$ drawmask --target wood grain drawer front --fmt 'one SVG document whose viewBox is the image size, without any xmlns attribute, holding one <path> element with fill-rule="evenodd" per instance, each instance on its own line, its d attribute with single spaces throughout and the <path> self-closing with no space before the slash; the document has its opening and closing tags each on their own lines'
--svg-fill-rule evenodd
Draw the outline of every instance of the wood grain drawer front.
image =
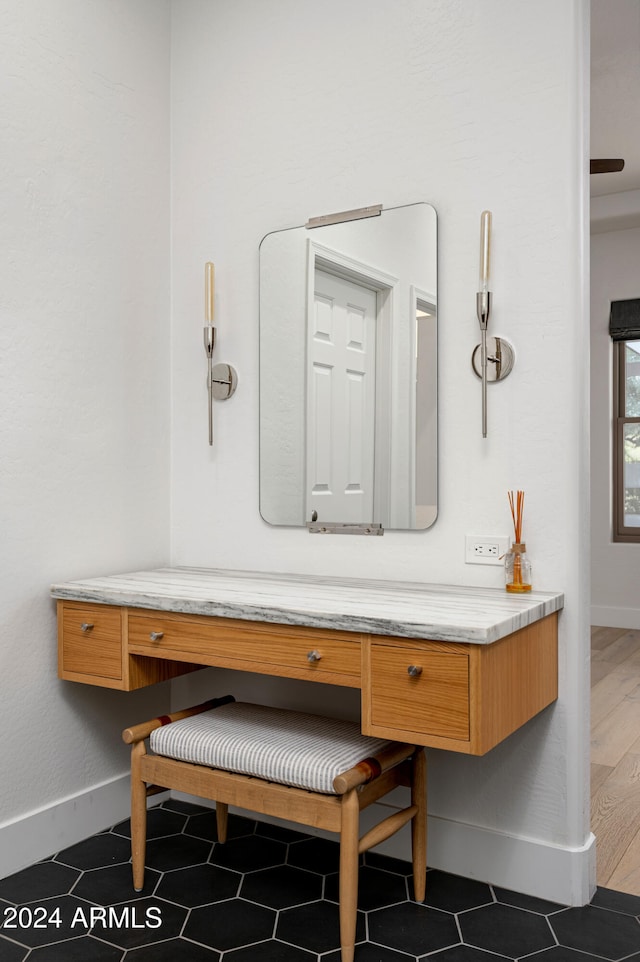
<svg viewBox="0 0 640 962">
<path fill-rule="evenodd" d="M 469 739 L 469 661 L 466 653 L 440 653 L 417 648 L 406 648 L 373 644 L 371 648 L 371 722 L 375 726 L 461 739 Z"/>
<path fill-rule="evenodd" d="M 121 613 L 120 609 L 106 606 L 64 602 L 62 609 L 62 671 L 96 676 L 118 680 L 122 678 L 122 644 Z"/>
<path fill-rule="evenodd" d="M 311 675 L 329 673 L 360 678 L 360 646 L 358 640 L 344 640 L 335 637 L 335 632 L 325 634 L 316 630 L 243 621 L 198 616 L 179 618 L 147 613 L 129 612 L 129 651 L 159 657 L 177 657 L 203 664 L 215 664 L 228 667 L 238 666 L 251 671 L 251 666 L 291 669 Z"/>
</svg>

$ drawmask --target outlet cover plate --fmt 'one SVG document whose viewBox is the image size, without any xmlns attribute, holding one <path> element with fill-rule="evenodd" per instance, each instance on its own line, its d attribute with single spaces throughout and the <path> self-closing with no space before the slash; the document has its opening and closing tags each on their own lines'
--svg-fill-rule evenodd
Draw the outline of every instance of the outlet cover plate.
<svg viewBox="0 0 640 962">
<path fill-rule="evenodd" d="M 504 556 L 509 548 L 509 536 L 475 535 L 467 535 L 465 539 L 465 563 L 470 564 L 495 565 L 500 566 L 504 564 Z"/>
</svg>

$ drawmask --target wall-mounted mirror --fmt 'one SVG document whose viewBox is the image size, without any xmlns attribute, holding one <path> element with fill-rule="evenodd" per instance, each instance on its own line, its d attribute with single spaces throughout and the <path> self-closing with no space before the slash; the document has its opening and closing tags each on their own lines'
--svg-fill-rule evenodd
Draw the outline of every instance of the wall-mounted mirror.
<svg viewBox="0 0 640 962">
<path fill-rule="evenodd" d="M 381 524 L 384 529 L 429 528 L 437 516 L 437 220 L 434 208 L 425 203 L 383 209 L 376 215 L 323 226 L 291 228 L 267 234 L 260 246 L 260 513 L 271 524 L 305 526 L 311 521 L 351 524 Z"/>
</svg>

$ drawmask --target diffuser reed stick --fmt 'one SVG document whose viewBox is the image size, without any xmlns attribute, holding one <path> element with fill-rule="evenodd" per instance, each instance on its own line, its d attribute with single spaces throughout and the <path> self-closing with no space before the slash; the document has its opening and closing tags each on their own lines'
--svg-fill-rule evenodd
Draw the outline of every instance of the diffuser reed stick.
<svg viewBox="0 0 640 962">
<path fill-rule="evenodd" d="M 514 527 L 515 543 L 521 543 L 522 539 L 522 525 L 524 502 L 525 493 L 521 490 L 517 490 L 514 502 L 514 492 L 509 490 L 508 496 Z"/>
<path fill-rule="evenodd" d="M 508 497 L 514 528 L 514 542 L 505 559 L 506 591 L 519 593 L 530 591 L 532 586 L 531 581 L 531 566 L 526 555 L 526 545 L 522 540 L 522 533 L 524 502 L 525 494 L 521 489 L 516 492 L 508 491 Z"/>
</svg>

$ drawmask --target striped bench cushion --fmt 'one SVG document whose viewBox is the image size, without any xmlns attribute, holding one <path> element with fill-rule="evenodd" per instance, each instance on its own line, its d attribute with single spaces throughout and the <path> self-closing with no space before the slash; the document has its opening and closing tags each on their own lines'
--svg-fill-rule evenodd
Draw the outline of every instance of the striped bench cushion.
<svg viewBox="0 0 640 962">
<path fill-rule="evenodd" d="M 214 768 L 255 776 L 266 780 L 328 794 L 334 794 L 333 781 L 335 777 L 391 743 L 387 740 L 363 736 L 358 724 L 295 711 L 239 702 L 232 702 L 209 711 L 173 722 L 152 732 L 149 742 L 153 751 L 161 755 Z"/>
</svg>

